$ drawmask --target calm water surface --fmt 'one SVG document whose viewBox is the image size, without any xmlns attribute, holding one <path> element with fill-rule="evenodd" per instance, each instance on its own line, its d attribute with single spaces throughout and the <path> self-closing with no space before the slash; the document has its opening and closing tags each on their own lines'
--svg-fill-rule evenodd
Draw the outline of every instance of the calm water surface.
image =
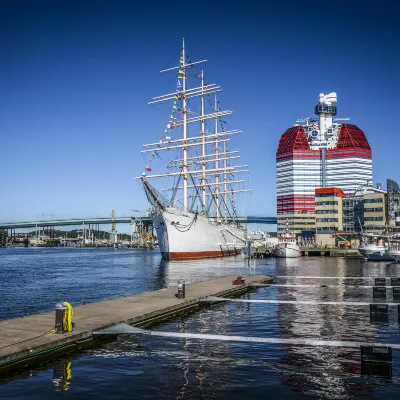
<svg viewBox="0 0 400 400">
<path fill-rule="evenodd" d="M 364 375 L 361 371 L 359 349 L 349 349 L 242 343 L 187 339 L 121 336 L 117 340 L 79 354 L 58 359 L 31 370 L 0 381 L 0 399 L 43 399 L 64 398 L 85 399 L 93 397 L 97 399 L 159 398 L 172 399 L 225 399 L 262 398 L 321 398 L 344 399 L 358 397 L 398 398 L 400 375 L 400 351 L 393 350 L 392 378 Z M 327 258 L 276 259 L 254 260 L 249 264 L 241 257 L 212 260 L 164 263 L 157 252 L 126 249 L 0 249 L 1 286 L 0 291 L 0 320 L 53 309 L 56 302 L 66 299 L 75 305 L 173 286 L 181 279 L 192 282 L 228 275 L 251 274 L 269 274 L 293 277 L 279 279 L 276 283 L 313 284 L 343 284 L 339 287 L 274 287 L 262 288 L 244 296 L 250 299 L 306 300 L 325 301 L 372 301 L 372 289 L 361 287 L 374 281 L 363 277 L 400 277 L 399 265 L 368 262 L 359 259 Z M 370 323 L 369 307 L 251 303 L 226 303 L 217 305 L 206 305 L 200 312 L 165 323 L 153 328 L 168 331 L 268 337 L 374 341 L 400 344 L 400 333 L 396 309 L 391 310 L 389 323 Z M 302 279 L 295 276 L 336 276 L 361 277 L 356 280 Z M 347 285 L 361 285 L 357 289 Z"/>
</svg>

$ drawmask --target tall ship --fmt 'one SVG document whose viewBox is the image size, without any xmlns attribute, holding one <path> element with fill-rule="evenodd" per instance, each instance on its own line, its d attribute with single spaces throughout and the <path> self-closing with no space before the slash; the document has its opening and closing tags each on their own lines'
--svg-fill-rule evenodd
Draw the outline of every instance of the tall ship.
<svg viewBox="0 0 400 400">
<path fill-rule="evenodd" d="M 146 166 L 140 178 L 151 208 L 150 214 L 157 236 L 162 257 L 169 260 L 199 259 L 239 254 L 246 244 L 246 231 L 240 224 L 237 210 L 239 195 L 252 191 L 246 187 L 242 174 L 248 174 L 247 165 L 239 165 L 235 163 L 240 157 L 239 152 L 230 148 L 231 136 L 241 133 L 240 129 L 228 129 L 226 118 L 233 113 L 223 108 L 216 95 L 222 88 L 216 84 L 206 82 L 204 72 L 197 67 L 208 60 L 191 61 L 186 52 L 183 42 L 179 65 L 159 72 L 176 74 L 172 81 L 176 86 L 176 90 L 153 98 L 149 105 L 169 103 L 167 124 L 160 138 L 152 143 L 144 144 L 142 152 L 146 160 Z M 154 173 L 160 168 L 162 172 Z"/>
<path fill-rule="evenodd" d="M 318 215 L 315 211 L 315 188 L 340 188 L 346 195 L 354 193 L 361 186 L 367 186 L 372 180 L 372 151 L 364 132 L 356 125 L 349 122 L 349 118 L 337 118 L 337 94 L 333 92 L 327 94 L 319 93 L 319 101 L 314 110 L 317 117 L 309 117 L 297 120 L 295 124 L 284 132 L 280 139 L 276 155 L 277 207 L 277 224 L 278 232 L 285 231 L 285 223 L 287 218 L 294 233 L 315 229 L 315 222 L 326 223 L 325 227 L 329 230 L 330 224 L 338 216 L 330 215 Z"/>
</svg>

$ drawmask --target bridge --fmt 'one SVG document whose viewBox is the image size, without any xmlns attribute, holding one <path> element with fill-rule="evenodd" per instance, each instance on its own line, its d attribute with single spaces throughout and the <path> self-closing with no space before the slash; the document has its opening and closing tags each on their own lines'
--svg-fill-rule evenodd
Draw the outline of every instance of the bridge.
<svg viewBox="0 0 400 400">
<path fill-rule="evenodd" d="M 133 224 L 142 222 L 145 224 L 152 222 L 149 216 L 131 216 L 113 217 L 109 216 L 107 217 L 81 218 L 67 219 L 59 219 L 41 220 L 17 222 L 0 222 L 0 229 L 18 229 L 42 227 L 49 227 L 90 225 L 119 224 Z M 277 224 L 277 217 L 259 216 L 248 216 L 246 217 L 238 217 L 238 222 L 244 224 L 251 224 L 255 223 L 260 224 Z"/>
</svg>

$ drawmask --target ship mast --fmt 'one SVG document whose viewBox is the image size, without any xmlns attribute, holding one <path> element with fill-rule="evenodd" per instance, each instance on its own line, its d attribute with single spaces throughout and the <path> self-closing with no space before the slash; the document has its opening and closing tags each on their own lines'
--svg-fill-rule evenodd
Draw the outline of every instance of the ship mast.
<svg viewBox="0 0 400 400">
<path fill-rule="evenodd" d="M 224 173 L 224 207 L 225 219 L 225 223 L 227 223 L 227 216 L 228 212 L 227 205 L 227 175 L 225 171 Z M 226 156 L 223 160 L 224 171 L 225 170 L 226 172 L 227 163 L 227 159 Z M 226 142 L 223 142 L 223 149 L 224 155 L 227 151 L 227 149 Z"/>
<path fill-rule="evenodd" d="M 202 149 L 202 178 L 201 182 L 202 200 L 202 212 L 204 215 L 206 208 L 206 202 L 205 181 L 206 177 L 205 175 L 206 163 L 205 158 L 206 160 L 205 147 L 205 121 L 203 118 L 201 121 Z M 201 116 L 204 117 L 204 72 L 203 69 L 201 75 L 202 82 L 201 111 Z"/>
<path fill-rule="evenodd" d="M 161 159 L 159 153 L 178 151 L 178 157 L 169 161 L 167 167 L 172 172 L 149 174 L 143 172 L 142 176 L 136 178 L 142 180 L 146 189 L 154 203 L 161 207 L 155 199 L 159 194 L 151 191 L 144 182 L 151 178 L 179 177 L 173 188 L 165 188 L 161 190 L 173 190 L 173 199 L 177 190 L 182 190 L 183 211 L 191 211 L 197 198 L 203 214 L 207 214 L 213 199 L 216 209 L 216 221 L 225 216 L 225 223 L 230 213 L 227 201 L 232 193 L 239 192 L 247 192 L 252 190 L 235 190 L 231 185 L 242 183 L 244 180 L 231 180 L 230 175 L 248 172 L 247 165 L 232 165 L 230 160 L 241 158 L 236 151 L 229 151 L 227 144 L 231 135 L 241 134 L 241 130 L 218 130 L 220 118 L 232 114 L 229 110 L 219 110 L 216 94 L 214 100 L 214 107 L 206 115 L 205 106 L 205 97 L 222 90 L 219 85 L 212 83 L 205 83 L 204 71 L 195 77 L 201 78 L 201 85 L 189 89 L 187 73 L 191 70 L 196 74 L 193 66 L 208 61 L 204 60 L 194 62 L 190 61 L 186 55 L 185 43 L 183 38 L 180 61 L 177 66 L 162 70 L 160 73 L 178 71 L 178 82 L 176 91 L 155 97 L 149 103 L 150 105 L 174 101 L 173 109 L 179 110 L 182 117 L 178 121 L 173 111 L 170 118 L 175 119 L 167 125 L 165 132 L 180 127 L 181 138 L 174 138 L 164 135 L 157 141 L 143 145 L 142 154 L 151 154 L 149 163 L 157 156 Z M 198 97 L 196 105 L 200 99 L 200 113 L 188 108 L 189 102 Z M 189 124 L 200 125 L 200 132 L 193 136 L 189 137 Z M 206 120 L 214 119 L 214 132 L 208 133 L 206 129 Z M 225 203 L 224 210 L 220 209 L 221 201 Z M 152 168 L 146 167 L 146 171 L 152 172 Z M 178 100 L 180 100 L 180 109 L 176 105 Z M 189 186 L 188 178 L 193 182 Z M 193 195 L 194 188 L 197 193 Z M 214 153 L 211 149 L 215 149 Z"/>
<path fill-rule="evenodd" d="M 216 218 L 218 222 L 218 220 L 220 216 L 219 209 L 219 174 L 217 173 L 215 177 L 215 183 L 216 187 L 215 189 L 216 211 Z M 215 168 L 218 172 L 219 166 L 219 141 L 217 137 L 216 141 L 215 148 L 216 159 L 215 157 Z M 217 101 L 217 97 L 215 94 L 214 103 L 214 111 L 217 112 L 218 110 Z M 216 117 L 215 120 L 215 134 L 217 134 L 218 130 L 218 117 Z"/>
<path fill-rule="evenodd" d="M 185 72 L 182 85 L 183 92 L 182 99 L 183 128 L 183 138 L 185 142 L 187 135 L 187 120 L 186 97 L 185 93 L 186 89 L 186 80 L 185 51 L 184 38 L 183 40 L 182 53 L 181 62 L 181 66 Z M 184 186 L 183 193 L 183 199 L 184 211 L 187 211 L 188 192 L 187 171 L 187 148 L 183 146 L 183 188 Z"/>
</svg>

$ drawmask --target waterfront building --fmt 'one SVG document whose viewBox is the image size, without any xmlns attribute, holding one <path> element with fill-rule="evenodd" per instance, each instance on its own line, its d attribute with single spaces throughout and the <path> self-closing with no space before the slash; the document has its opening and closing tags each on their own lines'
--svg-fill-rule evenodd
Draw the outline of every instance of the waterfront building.
<svg viewBox="0 0 400 400">
<path fill-rule="evenodd" d="M 315 190 L 315 223 L 316 233 L 320 233 L 332 234 L 342 230 L 343 228 L 343 216 L 342 212 L 343 208 L 342 202 L 345 195 L 340 188 L 319 188 Z"/>
<path fill-rule="evenodd" d="M 378 188 L 370 192 L 364 194 L 364 226 L 368 231 L 373 232 L 382 232 L 382 225 L 386 224 L 387 220 L 385 202 L 386 204 L 386 192 Z"/>
<path fill-rule="evenodd" d="M 348 196 L 343 201 L 343 231 L 354 231 L 359 232 L 362 224 L 364 230 L 371 232 L 381 232 L 383 229 L 383 225 L 394 225 L 400 223 L 400 192 L 399 185 L 394 181 L 388 178 L 387 183 L 387 190 L 383 190 L 380 183 L 375 187 L 369 185 L 358 188 L 355 192 Z"/>
<path fill-rule="evenodd" d="M 370 146 L 363 131 L 355 125 L 347 123 L 341 123 L 344 119 L 333 118 L 337 113 L 337 97 L 336 93 L 325 94 L 319 94 L 319 102 L 315 107 L 315 113 L 319 118 L 307 118 L 299 121 L 292 127 L 286 130 L 280 140 L 276 155 L 277 201 L 277 231 L 283 231 L 288 221 L 290 227 L 297 233 L 306 230 L 315 230 L 315 188 L 340 188 L 345 195 L 354 193 L 358 187 L 363 186 L 372 181 L 372 154 Z"/>
<path fill-rule="evenodd" d="M 387 213 L 387 209 L 385 205 L 387 200 L 387 196 L 386 191 L 382 189 L 380 184 L 377 184 L 377 188 L 369 185 L 358 188 L 355 192 L 345 198 L 343 204 L 343 231 L 360 232 L 362 226 L 364 230 L 371 232 L 380 232 L 383 230 L 382 226 L 386 224 L 388 220 Z"/>
</svg>

